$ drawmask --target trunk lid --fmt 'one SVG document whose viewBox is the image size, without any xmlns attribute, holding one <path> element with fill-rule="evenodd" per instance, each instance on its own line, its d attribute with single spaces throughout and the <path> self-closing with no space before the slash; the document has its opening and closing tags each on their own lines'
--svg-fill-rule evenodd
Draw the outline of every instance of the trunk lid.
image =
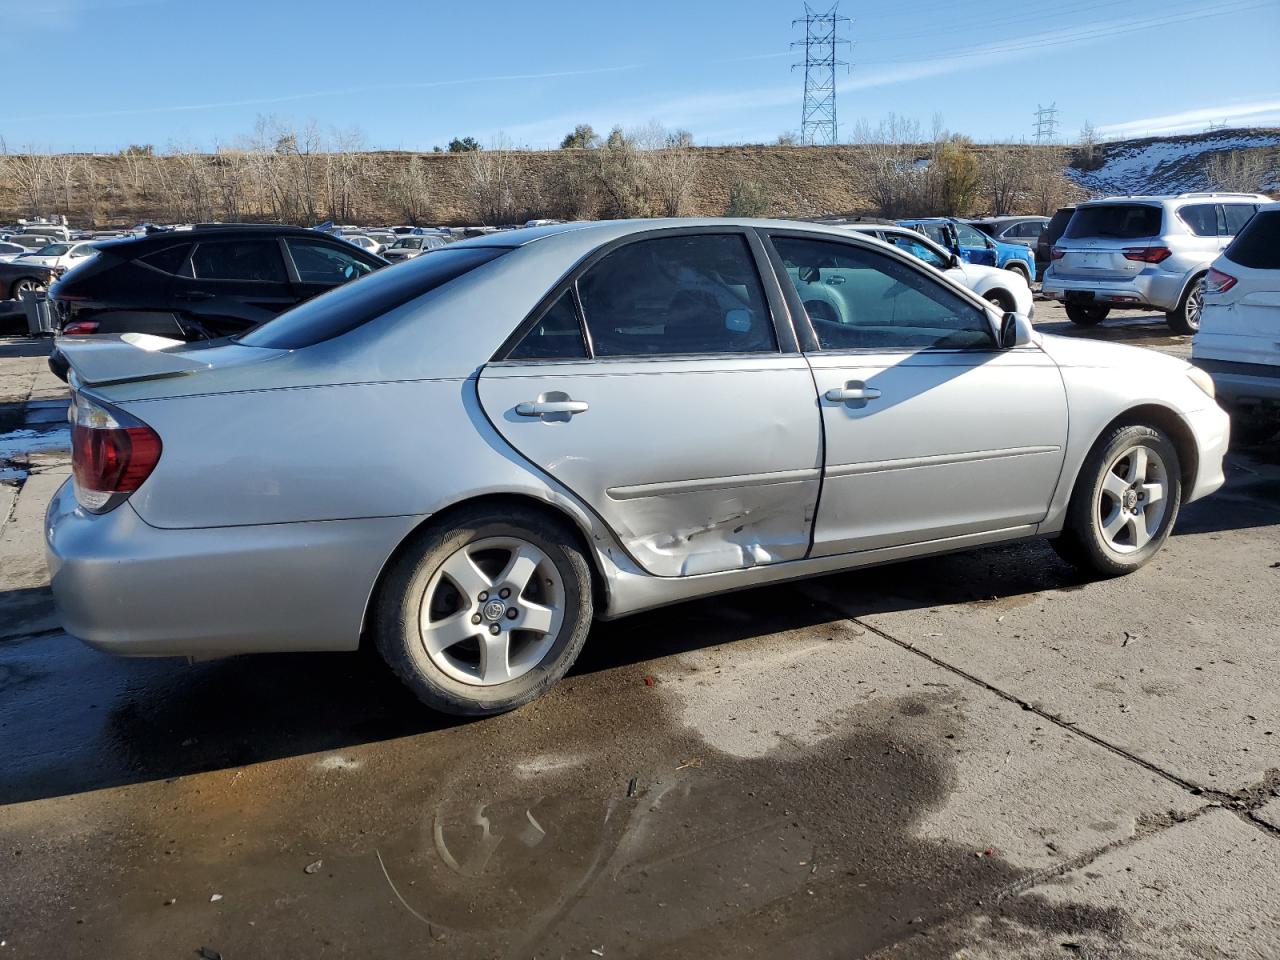
<svg viewBox="0 0 1280 960">
<path fill-rule="evenodd" d="M 57 348 L 69 365 L 76 382 L 84 386 L 100 386 L 197 374 L 214 368 L 267 359 L 282 352 L 213 341 L 196 344 L 141 333 L 126 333 L 108 336 L 64 337 L 57 340 Z"/>
</svg>

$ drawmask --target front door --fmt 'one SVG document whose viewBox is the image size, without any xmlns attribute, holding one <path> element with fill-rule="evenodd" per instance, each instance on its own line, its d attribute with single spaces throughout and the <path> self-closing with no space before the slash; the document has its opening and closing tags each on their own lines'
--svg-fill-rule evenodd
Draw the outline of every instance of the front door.
<svg viewBox="0 0 1280 960">
<path fill-rule="evenodd" d="M 931 541 L 1034 524 L 1044 518 L 1062 466 L 1067 426 L 1065 390 L 1057 366 L 1036 346 L 998 350 L 992 314 L 903 257 L 842 241 L 777 234 L 772 240 L 812 324 L 818 349 L 810 353 L 826 435 L 825 477 L 814 535 L 813 556 Z"/>
<path fill-rule="evenodd" d="M 552 292 L 525 336 L 503 357 L 483 368 L 477 385 L 482 406 L 495 427 L 522 456 L 579 496 L 606 522 L 635 562 L 658 577 L 696 575 L 802 558 L 807 554 L 821 471 L 820 423 L 809 366 L 799 353 L 780 351 L 777 325 L 758 272 L 757 257 L 745 231 L 692 232 L 650 234 L 616 248 Z"/>
</svg>

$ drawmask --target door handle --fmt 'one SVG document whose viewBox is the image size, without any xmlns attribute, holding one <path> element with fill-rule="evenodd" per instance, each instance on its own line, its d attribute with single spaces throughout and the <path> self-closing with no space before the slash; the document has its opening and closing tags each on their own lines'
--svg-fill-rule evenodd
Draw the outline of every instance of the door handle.
<svg viewBox="0 0 1280 960">
<path fill-rule="evenodd" d="M 860 382 L 852 381 L 844 387 L 829 389 L 825 395 L 826 399 L 832 402 L 854 402 L 881 398 L 881 392 L 878 388 L 867 387 Z"/>
<path fill-rule="evenodd" d="M 544 399 L 522 402 L 516 405 L 515 411 L 518 416 L 534 418 L 539 417 L 551 422 L 566 422 L 574 415 L 584 413 L 590 408 L 587 402 L 558 397 L 553 399 Z"/>
<path fill-rule="evenodd" d="M 213 299 L 214 294 L 204 291 L 186 291 L 184 292 L 179 292 L 175 294 L 175 299 L 190 301 L 201 301 Z"/>
</svg>

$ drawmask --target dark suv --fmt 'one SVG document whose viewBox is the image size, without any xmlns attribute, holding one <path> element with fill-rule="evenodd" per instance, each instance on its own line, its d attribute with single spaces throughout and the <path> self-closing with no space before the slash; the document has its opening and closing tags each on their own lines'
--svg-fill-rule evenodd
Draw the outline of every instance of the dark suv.
<svg viewBox="0 0 1280 960">
<path fill-rule="evenodd" d="M 387 261 L 333 237 L 303 228 L 247 225 L 211 227 L 165 233 L 101 244 L 99 256 L 65 275 L 49 289 L 62 335 L 112 334 L 138 332 L 189 341 L 212 339 L 241 333 L 314 296 L 387 265 Z"/>
</svg>

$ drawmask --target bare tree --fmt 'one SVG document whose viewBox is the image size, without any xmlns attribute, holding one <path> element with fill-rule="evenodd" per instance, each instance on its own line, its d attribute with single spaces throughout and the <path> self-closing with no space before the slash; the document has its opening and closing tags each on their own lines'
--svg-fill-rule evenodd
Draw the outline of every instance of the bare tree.
<svg viewBox="0 0 1280 960">
<path fill-rule="evenodd" d="M 1006 144 L 991 145 L 982 156 L 979 163 L 981 186 L 987 197 L 993 216 L 1001 216 L 1013 213 L 1027 184 L 1027 147 L 1024 143 L 1017 146 Z"/>
<path fill-rule="evenodd" d="M 697 174 L 699 163 L 692 142 L 692 135 L 686 130 L 667 131 L 657 124 L 651 124 L 630 136 L 630 143 L 646 152 L 639 159 L 638 167 L 643 177 L 645 190 L 651 202 L 651 208 L 661 216 L 677 217 L 684 213 L 692 186 Z"/>
<path fill-rule="evenodd" d="M 647 163 L 635 141 L 625 134 L 620 127 L 614 127 L 603 146 L 592 154 L 601 201 L 601 212 L 608 217 L 621 218 L 648 216 L 650 209 L 646 193 Z"/>
<path fill-rule="evenodd" d="M 518 160 L 509 142 L 500 135 L 488 149 L 466 151 L 463 176 L 472 212 L 483 224 L 498 224 L 510 222 L 516 208 L 515 189 L 518 176 Z"/>
<path fill-rule="evenodd" d="M 851 173 L 859 189 L 872 203 L 883 217 L 901 217 L 919 205 L 923 184 L 923 169 L 920 155 L 921 134 L 918 122 L 891 114 L 873 128 L 863 120 L 855 127 L 854 140 L 861 148 L 861 156 Z"/>
<path fill-rule="evenodd" d="M 1063 148 L 1048 146 L 1038 146 L 1030 152 L 1027 168 L 1027 196 L 1033 213 L 1043 216 L 1050 216 L 1060 207 L 1082 195 L 1082 191 L 1066 178 L 1064 171 L 1068 157 Z"/>
<path fill-rule="evenodd" d="M 1073 153 L 1072 166 L 1083 171 L 1090 171 L 1098 169 L 1104 161 L 1103 153 L 1096 130 L 1091 123 L 1086 122 L 1082 128 L 1078 137 L 1078 142 Z"/>
<path fill-rule="evenodd" d="M 43 212 L 53 181 L 52 160 L 50 154 L 41 154 L 31 145 L 26 145 L 13 154 L 8 153 L 7 148 L 0 141 L 0 150 L 3 150 L 4 172 L 9 180 L 15 185 L 31 215 L 38 215 Z"/>
<path fill-rule="evenodd" d="M 47 157 L 50 190 L 56 198 L 55 205 L 60 204 L 62 213 L 70 214 L 74 204 L 74 196 L 77 176 L 81 168 L 80 158 L 73 154 L 55 154 Z"/>
<path fill-rule="evenodd" d="M 330 219 L 349 222 L 356 219 L 356 213 L 368 174 L 367 146 L 362 132 L 354 128 L 347 131 L 335 131 L 325 147 L 324 162 L 324 174 L 325 202 Z"/>
<path fill-rule="evenodd" d="M 1206 175 L 1211 189 L 1233 192 L 1253 193 L 1259 191 L 1276 172 L 1279 154 L 1266 148 L 1243 149 L 1211 153 L 1206 164 Z"/>
<path fill-rule="evenodd" d="M 426 217 L 431 197 L 430 179 L 425 164 L 419 155 L 413 155 L 405 162 L 392 161 L 393 169 L 384 186 L 383 199 L 408 224 L 419 225 Z"/>
</svg>

